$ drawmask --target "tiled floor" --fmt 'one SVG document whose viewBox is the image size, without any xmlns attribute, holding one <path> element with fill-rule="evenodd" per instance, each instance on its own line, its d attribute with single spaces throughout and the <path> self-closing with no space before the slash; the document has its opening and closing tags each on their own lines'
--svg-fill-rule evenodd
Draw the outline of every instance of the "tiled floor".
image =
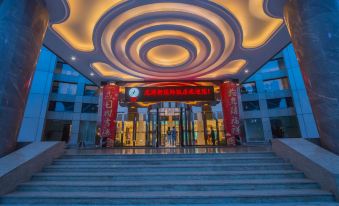
<svg viewBox="0 0 339 206">
<path fill-rule="evenodd" d="M 236 147 L 198 147 L 176 148 L 114 148 L 116 149 L 108 148 L 103 149 L 99 148 L 95 149 L 96 148 L 86 149 L 68 149 L 65 154 L 91 154 L 89 155 L 100 154 L 186 154 L 209 153 L 221 153 L 244 152 L 271 152 L 271 146 L 238 146 Z"/>
</svg>

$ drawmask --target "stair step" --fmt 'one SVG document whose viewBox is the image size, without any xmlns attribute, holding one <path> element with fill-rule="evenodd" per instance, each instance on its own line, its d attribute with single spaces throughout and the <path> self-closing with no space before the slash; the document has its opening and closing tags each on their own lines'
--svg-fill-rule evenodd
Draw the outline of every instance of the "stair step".
<svg viewBox="0 0 339 206">
<path fill-rule="evenodd" d="M 124 173 L 116 172 L 118 173 L 104 172 L 94 172 L 90 173 L 86 172 L 49 172 L 39 173 L 33 176 L 32 180 L 45 180 L 49 181 L 58 180 L 67 180 L 78 181 L 85 180 L 90 181 L 94 180 L 109 181 L 126 181 L 161 180 L 166 179 L 173 180 L 210 180 L 217 179 L 215 180 L 226 179 L 258 179 L 281 178 L 304 178 L 304 173 L 294 170 L 268 170 L 266 171 L 200 171 L 180 172 L 176 171 L 156 172 L 138 172 Z"/>
<path fill-rule="evenodd" d="M 288 163 L 250 163 L 252 164 L 246 163 L 241 164 L 204 164 L 203 166 L 199 164 L 193 164 L 187 165 L 183 164 L 169 165 L 52 165 L 45 168 L 44 171 L 61 171 L 68 172 L 66 171 L 75 172 L 88 171 L 95 172 L 99 171 L 104 172 L 102 171 L 109 172 L 134 172 L 136 169 L 138 172 L 147 171 L 169 171 L 173 170 L 178 171 L 190 171 L 194 170 L 207 171 L 214 171 L 247 170 L 272 170 L 293 169 L 292 165 Z"/>
<path fill-rule="evenodd" d="M 208 158 L 167 158 L 163 159 L 159 158 L 146 159 L 148 158 L 132 159 L 117 159 L 113 158 L 109 159 L 95 159 L 91 158 L 87 159 L 60 159 L 55 161 L 53 165 L 81 165 L 85 164 L 96 165 L 106 164 L 115 165 L 127 165 L 131 164 L 136 165 L 142 165 L 147 164 L 149 165 L 154 164 L 158 165 L 179 164 L 197 164 L 220 163 L 284 163 L 285 161 L 280 158 L 274 157 L 258 157 L 260 158 L 252 157 L 242 157 L 232 158 L 229 157 L 225 158 L 212 158 L 214 159 Z"/>
<path fill-rule="evenodd" d="M 143 191 L 161 191 L 165 192 L 170 191 L 213 191 L 236 190 L 249 190 L 272 189 L 318 189 L 319 187 L 315 182 L 307 179 L 276 179 L 264 180 L 204 180 L 203 181 L 199 180 L 164 181 L 166 180 L 158 181 L 143 181 L 139 182 L 123 181 L 118 182 L 118 181 L 105 182 L 97 181 L 84 182 L 64 181 L 53 181 L 47 182 L 35 181 L 23 184 L 18 189 L 18 191 L 48 191 L 52 192 L 63 191 L 70 191 L 68 192 L 81 191 L 85 192 L 106 191 L 134 192 Z"/>
<path fill-rule="evenodd" d="M 66 204 L 79 204 L 83 203 L 90 204 L 144 204 L 154 203 L 161 204 L 171 204 L 175 203 L 180 204 L 191 204 L 195 203 L 204 204 L 215 203 L 219 204 L 232 203 L 270 203 L 293 202 L 326 202 L 335 201 L 331 193 L 316 189 L 286 189 L 284 190 L 236 190 L 214 191 L 172 191 L 164 192 L 160 191 L 156 192 L 105 192 L 101 191 L 97 192 L 15 192 L 5 196 L 0 201 L 3 204 L 23 202 L 27 204 L 43 203 L 47 204 L 51 203 Z"/>
<path fill-rule="evenodd" d="M 229 153 L 207 153 L 185 154 L 132 154 L 79 154 L 67 154 L 63 155 L 62 159 L 85 159 L 89 158 L 98 159 L 113 159 L 111 158 L 118 159 L 145 159 L 143 158 L 151 159 L 155 158 L 156 159 L 185 158 L 209 158 L 214 157 L 212 158 L 237 157 L 278 157 L 272 152 L 245 152 L 241 153 L 235 152 L 231 152 Z"/>
</svg>

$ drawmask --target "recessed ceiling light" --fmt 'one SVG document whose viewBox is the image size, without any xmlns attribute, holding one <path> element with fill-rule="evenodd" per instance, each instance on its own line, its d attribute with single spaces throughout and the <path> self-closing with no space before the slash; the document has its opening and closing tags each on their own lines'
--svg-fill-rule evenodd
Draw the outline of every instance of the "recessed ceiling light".
<svg viewBox="0 0 339 206">
<path fill-rule="evenodd" d="M 90 76 L 94 76 L 95 75 L 92 71 L 90 74 Z"/>
<path fill-rule="evenodd" d="M 246 68 L 245 73 L 249 73 L 249 70 L 247 69 Z"/>
<path fill-rule="evenodd" d="M 71 56 L 71 60 L 74 61 L 76 60 L 76 57 L 75 56 Z"/>
</svg>

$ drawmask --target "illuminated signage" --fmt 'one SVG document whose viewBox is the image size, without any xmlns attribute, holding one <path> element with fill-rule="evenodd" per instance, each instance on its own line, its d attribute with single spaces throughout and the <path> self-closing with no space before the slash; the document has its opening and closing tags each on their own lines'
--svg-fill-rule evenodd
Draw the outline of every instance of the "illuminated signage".
<svg viewBox="0 0 339 206">
<path fill-rule="evenodd" d="M 214 101 L 214 86 L 191 86 L 177 87 L 173 86 L 171 87 L 125 87 L 125 98 L 127 102 L 149 102 L 170 101 Z"/>
</svg>

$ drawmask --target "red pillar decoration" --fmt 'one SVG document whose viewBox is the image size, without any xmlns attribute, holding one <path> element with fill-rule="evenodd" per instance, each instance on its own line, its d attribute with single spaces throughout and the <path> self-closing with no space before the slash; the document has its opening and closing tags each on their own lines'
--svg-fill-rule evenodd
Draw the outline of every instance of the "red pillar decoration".
<svg viewBox="0 0 339 206">
<path fill-rule="evenodd" d="M 222 106 L 224 119 L 225 138 L 226 138 L 227 145 L 235 146 L 236 144 L 236 139 L 239 138 L 240 132 L 240 120 L 238 104 L 238 95 L 237 88 L 238 88 L 237 84 L 236 84 L 232 82 L 225 82 L 220 85 L 220 90 Z"/>
<path fill-rule="evenodd" d="M 103 87 L 102 106 L 102 110 L 101 131 L 101 136 L 103 139 L 103 146 L 111 147 L 114 146 L 114 142 L 116 134 L 116 122 L 118 105 L 119 87 L 120 86 L 114 85 L 106 85 Z"/>
</svg>

